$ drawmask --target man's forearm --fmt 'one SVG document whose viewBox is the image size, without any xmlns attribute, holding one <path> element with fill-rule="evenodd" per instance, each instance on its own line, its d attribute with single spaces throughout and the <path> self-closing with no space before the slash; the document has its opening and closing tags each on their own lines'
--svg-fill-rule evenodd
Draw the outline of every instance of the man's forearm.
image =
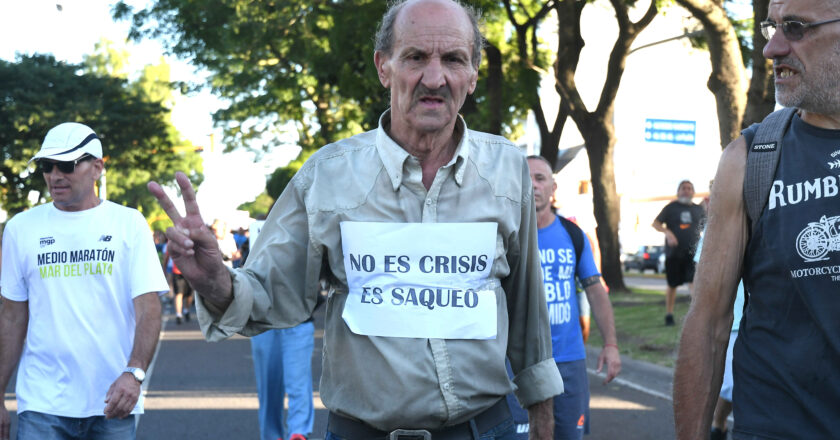
<svg viewBox="0 0 840 440">
<path fill-rule="evenodd" d="M 604 344 L 610 344 L 617 345 L 617 339 L 614 322 L 613 310 L 607 294 L 602 284 L 599 279 L 598 283 L 587 287 L 585 291 L 591 307 L 594 318 L 603 338 Z"/>
<path fill-rule="evenodd" d="M 714 391 L 719 389 L 722 381 L 722 366 L 725 355 L 726 343 L 713 335 L 721 332 L 710 332 L 705 318 L 690 312 L 686 319 L 681 341 L 674 377 L 674 398 L 673 403 L 677 438 L 686 440 L 704 438 L 708 436 L 717 395 Z"/>
<path fill-rule="evenodd" d="M 668 230 L 664 223 L 656 221 L 654 221 L 651 226 L 656 230 L 659 232 L 666 233 L 667 235 Z"/>
<path fill-rule="evenodd" d="M 134 299 L 135 309 L 135 318 L 136 324 L 134 342 L 128 365 L 128 366 L 139 367 L 145 370 L 150 364 L 156 348 L 159 339 L 161 326 L 161 310 L 160 301 L 155 293 L 153 292 L 138 296 Z"/>
</svg>

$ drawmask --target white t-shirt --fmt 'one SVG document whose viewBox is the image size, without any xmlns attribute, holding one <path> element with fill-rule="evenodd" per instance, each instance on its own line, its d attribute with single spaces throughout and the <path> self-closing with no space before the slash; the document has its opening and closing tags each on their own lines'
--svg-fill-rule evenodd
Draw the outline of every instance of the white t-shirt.
<svg viewBox="0 0 840 440">
<path fill-rule="evenodd" d="M 28 301 L 29 321 L 27 336 L 17 374 L 16 391 L 19 412 L 30 410 L 55 415 L 78 418 L 103 415 L 105 396 L 110 386 L 126 367 L 133 345 L 135 325 L 134 297 L 150 292 L 162 292 L 168 289 L 155 249 L 150 229 L 138 211 L 105 201 L 94 208 L 78 212 L 65 212 L 54 207 L 52 203 L 39 206 L 14 216 L 7 224 L 3 236 L 0 290 L 5 298 L 16 301 Z M 143 413 L 142 396 L 131 413 Z"/>
</svg>

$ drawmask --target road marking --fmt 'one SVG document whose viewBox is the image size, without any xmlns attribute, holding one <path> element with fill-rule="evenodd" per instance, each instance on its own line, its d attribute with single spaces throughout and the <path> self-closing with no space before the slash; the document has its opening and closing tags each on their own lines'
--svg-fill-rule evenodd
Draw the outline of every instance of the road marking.
<svg viewBox="0 0 840 440">
<path fill-rule="evenodd" d="M 146 395 L 145 410 L 257 410 L 259 406 L 257 392 L 241 393 L 215 393 L 211 394 L 204 391 L 151 391 Z M 326 408 L 320 398 L 319 391 L 313 391 L 313 405 L 316 410 L 325 410 Z M 284 398 L 284 406 L 288 411 L 288 398 Z"/>
<path fill-rule="evenodd" d="M 656 408 L 631 401 L 608 396 L 596 396 L 590 398 L 590 409 L 622 410 L 649 411 L 654 411 Z"/>
<path fill-rule="evenodd" d="M 619 377 L 615 377 L 612 382 L 620 385 L 628 387 L 647 394 L 667 400 L 672 402 L 672 396 L 668 394 L 665 394 L 628 380 Z M 602 378 L 606 375 L 602 373 L 597 373 L 595 369 L 587 368 L 587 372 L 590 374 Z"/>
</svg>

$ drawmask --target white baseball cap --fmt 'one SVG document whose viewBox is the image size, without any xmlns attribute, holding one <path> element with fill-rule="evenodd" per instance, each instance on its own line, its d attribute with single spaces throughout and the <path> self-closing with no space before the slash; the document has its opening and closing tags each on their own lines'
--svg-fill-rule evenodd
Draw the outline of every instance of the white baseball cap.
<svg viewBox="0 0 840 440">
<path fill-rule="evenodd" d="M 86 154 L 96 157 L 101 159 L 103 155 L 101 142 L 93 130 L 84 124 L 73 122 L 67 122 L 58 125 L 50 130 L 45 137 L 41 148 L 38 152 L 30 161 L 45 158 L 51 159 L 57 161 L 72 161 Z"/>
</svg>

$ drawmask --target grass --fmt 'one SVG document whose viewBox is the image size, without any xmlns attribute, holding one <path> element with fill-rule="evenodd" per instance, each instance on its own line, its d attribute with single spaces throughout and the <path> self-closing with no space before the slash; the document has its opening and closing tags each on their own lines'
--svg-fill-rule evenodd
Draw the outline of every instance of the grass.
<svg viewBox="0 0 840 440">
<path fill-rule="evenodd" d="M 665 309 L 664 292 L 636 289 L 631 289 L 633 293 L 613 293 L 609 295 L 613 306 L 618 343 L 621 354 L 636 359 L 669 367 L 673 367 L 675 363 L 682 322 L 688 309 L 689 301 L 688 296 L 678 295 L 674 315 L 677 326 L 664 326 Z M 603 346 L 603 340 L 593 318 L 588 346 L 599 347 Z"/>
</svg>

